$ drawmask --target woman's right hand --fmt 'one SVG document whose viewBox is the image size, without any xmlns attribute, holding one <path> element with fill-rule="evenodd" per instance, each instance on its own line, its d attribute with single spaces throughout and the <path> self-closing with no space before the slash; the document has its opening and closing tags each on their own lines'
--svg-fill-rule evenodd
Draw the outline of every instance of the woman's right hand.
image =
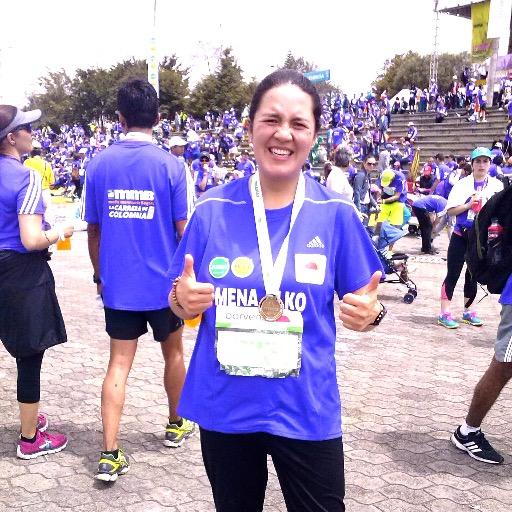
<svg viewBox="0 0 512 512">
<path fill-rule="evenodd" d="M 70 222 L 64 222 L 60 223 L 57 223 L 54 227 L 59 234 L 59 237 L 62 232 L 65 238 L 69 238 L 73 235 L 74 231 L 74 224 Z"/>
<path fill-rule="evenodd" d="M 193 266 L 194 262 L 192 255 L 185 254 L 184 268 L 180 279 L 176 286 L 176 297 L 179 304 L 184 310 L 188 314 L 195 316 L 202 313 L 213 305 L 214 295 L 214 286 L 210 283 L 197 282 Z"/>
</svg>

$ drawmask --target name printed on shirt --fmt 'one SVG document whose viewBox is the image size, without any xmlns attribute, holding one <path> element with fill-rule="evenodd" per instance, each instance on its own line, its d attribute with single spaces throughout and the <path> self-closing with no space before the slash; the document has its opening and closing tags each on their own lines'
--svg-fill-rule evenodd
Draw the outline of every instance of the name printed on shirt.
<svg viewBox="0 0 512 512">
<path fill-rule="evenodd" d="M 231 288 L 215 287 L 215 306 L 240 307 L 257 307 L 259 303 L 258 297 L 256 289 L 247 289 Z M 283 297 L 283 292 L 278 293 L 282 301 L 283 299 L 284 308 L 293 311 L 303 312 L 305 310 L 307 303 L 306 295 L 302 292 L 293 292 L 285 291 Z"/>
</svg>

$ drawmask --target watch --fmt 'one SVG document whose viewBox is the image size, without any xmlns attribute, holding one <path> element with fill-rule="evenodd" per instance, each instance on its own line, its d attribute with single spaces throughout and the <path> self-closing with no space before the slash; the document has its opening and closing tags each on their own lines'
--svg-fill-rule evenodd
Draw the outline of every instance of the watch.
<svg viewBox="0 0 512 512">
<path fill-rule="evenodd" d="M 381 309 L 375 320 L 370 324 L 368 325 L 374 326 L 378 326 L 386 315 L 387 314 L 387 310 L 385 306 L 380 302 Z"/>
<path fill-rule="evenodd" d="M 101 284 L 101 278 L 95 274 L 93 274 L 93 283 L 97 284 Z"/>
</svg>

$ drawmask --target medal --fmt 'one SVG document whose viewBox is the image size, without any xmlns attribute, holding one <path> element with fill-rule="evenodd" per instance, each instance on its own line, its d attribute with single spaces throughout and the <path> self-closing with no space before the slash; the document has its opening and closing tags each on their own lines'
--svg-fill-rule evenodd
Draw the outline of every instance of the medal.
<svg viewBox="0 0 512 512">
<path fill-rule="evenodd" d="M 300 173 L 291 214 L 289 230 L 279 250 L 275 263 L 272 259 L 272 252 L 259 176 L 259 171 L 251 177 L 250 188 L 253 203 L 254 215 L 260 261 L 265 291 L 265 295 L 259 303 L 260 316 L 267 321 L 276 321 L 282 316 L 284 308 L 283 302 L 280 298 L 280 288 L 287 259 L 290 236 L 291 232 L 305 199 L 305 177 Z"/>
<path fill-rule="evenodd" d="M 275 321 L 282 317 L 284 307 L 282 300 L 277 296 L 272 294 L 268 294 L 263 297 L 259 303 L 259 311 L 262 318 L 267 321 Z"/>
</svg>

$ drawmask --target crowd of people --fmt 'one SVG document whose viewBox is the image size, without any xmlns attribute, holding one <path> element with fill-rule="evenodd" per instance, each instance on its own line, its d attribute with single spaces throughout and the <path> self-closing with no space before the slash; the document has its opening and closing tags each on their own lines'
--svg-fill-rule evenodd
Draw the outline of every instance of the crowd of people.
<svg viewBox="0 0 512 512">
<path fill-rule="evenodd" d="M 272 456 L 288 510 L 346 510 L 340 396 L 336 379 L 334 294 L 340 299 L 336 314 L 345 328 L 365 332 L 379 325 L 388 312 L 377 296 L 384 269 L 373 241 L 387 225 L 402 229 L 414 213 L 421 231 L 422 253 L 436 254 L 431 239 L 446 226 L 450 237 L 438 324 L 451 330 L 459 327 L 450 310 L 454 291 L 463 267 L 469 232 L 477 214 L 512 174 L 512 148 L 498 141 L 463 156 L 438 154 L 428 159 L 417 179 L 407 168 L 413 159 L 418 131 L 412 120 L 399 148 L 386 139 L 392 112 L 387 96 L 363 98 L 353 104 L 341 96 L 321 99 L 311 82 L 297 71 L 279 70 L 264 78 L 238 123 L 234 111 L 208 120 L 208 130 L 200 131 L 195 121 L 181 112 L 172 123 L 159 119 L 157 91 L 145 80 L 132 80 L 119 87 L 117 98 L 119 120 L 101 127 L 61 126 L 59 134 L 46 127 L 33 131 L 31 124 L 40 118 L 41 111 L 24 112 L 10 105 L 0 105 L 0 339 L 17 363 L 21 431 L 17 446 L 17 457 L 29 459 L 65 449 L 67 436 L 47 430 L 49 419 L 39 411 L 41 362 L 48 348 L 67 340 L 48 259 L 50 246 L 73 235 L 73 224 L 52 221 L 48 215 L 53 192 L 69 185 L 61 180 L 61 169 L 68 168 L 86 221 L 93 282 L 103 302 L 110 355 L 101 394 L 103 437 L 96 478 L 111 483 L 129 470 L 131 462 L 118 441 L 127 381 L 140 338 L 150 328 L 162 351 L 169 417 L 163 430 L 165 446 L 180 447 L 199 425 L 203 460 L 218 511 L 262 510 L 267 479 L 267 455 Z M 452 435 L 453 444 L 476 459 L 493 464 L 504 460 L 481 433 L 481 422 L 512 375 L 512 277 L 501 294 L 502 316 L 494 360 L 477 388 L 467 419 Z M 477 328 L 483 325 L 473 306 L 477 286 L 475 277 L 466 272 L 462 321 Z M 183 321 L 199 322 L 199 332 L 189 367 L 185 369 L 182 341 Z M 312 172 L 312 154 L 327 151 L 322 175 Z M 331 126 L 324 144 L 317 136 L 325 123 Z M 482 400 L 482 390 L 492 388 L 491 399 Z"/>
</svg>

